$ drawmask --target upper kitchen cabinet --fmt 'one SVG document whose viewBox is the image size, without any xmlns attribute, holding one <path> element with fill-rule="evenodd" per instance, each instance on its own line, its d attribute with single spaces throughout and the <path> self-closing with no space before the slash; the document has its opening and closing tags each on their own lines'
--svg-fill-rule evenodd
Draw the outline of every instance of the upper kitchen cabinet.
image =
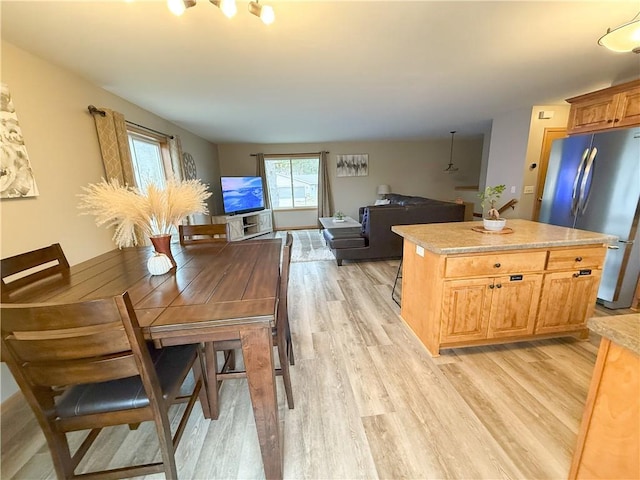
<svg viewBox="0 0 640 480">
<path fill-rule="evenodd" d="M 567 129 L 569 134 L 578 134 L 640 125 L 640 79 L 565 100 L 571 104 Z"/>
</svg>

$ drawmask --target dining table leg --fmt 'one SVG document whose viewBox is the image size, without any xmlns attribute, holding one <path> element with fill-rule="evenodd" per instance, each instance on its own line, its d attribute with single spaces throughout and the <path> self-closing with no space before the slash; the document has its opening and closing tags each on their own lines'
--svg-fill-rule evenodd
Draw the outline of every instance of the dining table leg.
<svg viewBox="0 0 640 480">
<path fill-rule="evenodd" d="M 218 370 L 216 353 L 215 351 L 213 342 L 210 341 L 205 343 L 205 366 L 207 378 L 206 386 L 208 402 L 208 408 L 209 418 L 216 421 L 219 417 L 219 399 L 218 384 L 215 373 Z"/>
<path fill-rule="evenodd" d="M 282 455 L 280 443 L 277 400 L 274 367 L 272 330 L 269 324 L 242 329 L 240 334 L 247 378 L 261 452 L 266 479 L 282 479 Z"/>
</svg>

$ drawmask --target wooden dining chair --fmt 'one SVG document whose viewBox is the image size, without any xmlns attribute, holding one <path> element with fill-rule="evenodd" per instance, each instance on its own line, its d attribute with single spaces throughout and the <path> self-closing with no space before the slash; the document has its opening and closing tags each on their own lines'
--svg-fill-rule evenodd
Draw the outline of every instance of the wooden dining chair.
<svg viewBox="0 0 640 480">
<path fill-rule="evenodd" d="M 143 421 L 154 421 L 160 447 L 161 461 L 90 472 L 90 478 L 120 478 L 164 472 L 167 479 L 178 478 L 174 454 L 202 385 L 198 346 L 190 345 L 153 349 L 145 341 L 127 292 L 119 296 L 68 304 L 1 304 L 2 321 L 0 326 L 3 357 L 35 415 L 46 437 L 57 476 L 61 479 L 82 478 L 86 474 L 74 472 L 103 428 L 118 425 L 136 426 Z M 172 438 L 168 407 L 175 402 L 186 402 L 187 406 Z M 71 453 L 67 432 L 89 430 L 76 452 Z M 181 387 L 190 386 L 185 381 L 190 371 L 194 372 L 193 385 L 186 397 L 181 394 Z M 66 385 L 62 395 L 55 391 L 58 385 Z"/>
<path fill-rule="evenodd" d="M 288 285 L 293 237 L 288 231 L 283 249 L 279 290 L 279 298 L 275 323 L 272 329 L 273 345 L 277 348 L 280 367 L 275 370 L 276 375 L 282 376 L 289 409 L 294 409 L 294 403 L 290 376 L 289 365 L 293 365 L 293 353 L 287 308 Z M 213 357 L 219 352 L 223 352 L 224 363 L 221 368 L 216 370 L 216 383 L 226 379 L 246 377 L 246 372 L 241 370 L 235 370 L 235 353 L 230 353 L 241 349 L 240 340 L 225 341 L 213 342 L 213 344 L 207 344 L 206 348 L 213 348 Z"/>
<path fill-rule="evenodd" d="M 186 245 L 200 243 L 223 242 L 227 242 L 227 235 L 226 224 L 201 224 L 197 225 L 179 225 L 179 236 L 181 245 Z"/>
<path fill-rule="evenodd" d="M 3 301 L 7 301 L 13 291 L 30 284 L 54 275 L 68 275 L 70 267 L 65 255 L 59 243 L 46 247 L 20 254 L 0 260 L 0 266 L 2 282 L 2 293 Z"/>
</svg>

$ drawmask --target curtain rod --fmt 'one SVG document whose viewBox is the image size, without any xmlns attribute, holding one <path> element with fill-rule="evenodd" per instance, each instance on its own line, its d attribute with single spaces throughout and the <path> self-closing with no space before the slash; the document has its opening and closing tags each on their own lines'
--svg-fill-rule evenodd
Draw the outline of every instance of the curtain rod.
<svg viewBox="0 0 640 480">
<path fill-rule="evenodd" d="M 323 153 L 329 153 L 329 151 L 319 151 L 321 152 L 300 153 L 277 154 L 265 154 L 263 155 L 270 156 L 278 156 L 282 157 L 299 156 L 317 155 Z M 249 155 L 253 157 L 254 157 L 258 155 L 258 154 L 253 153 Z"/>
<path fill-rule="evenodd" d="M 125 120 L 126 123 L 139 128 L 165 137 L 170 139 L 174 139 L 174 136 L 150 128 L 130 121 Z M 96 107 L 92 105 L 88 105 L 88 111 L 92 114 L 98 114 L 103 117 L 106 116 L 106 112 L 103 110 L 101 110 Z"/>
</svg>

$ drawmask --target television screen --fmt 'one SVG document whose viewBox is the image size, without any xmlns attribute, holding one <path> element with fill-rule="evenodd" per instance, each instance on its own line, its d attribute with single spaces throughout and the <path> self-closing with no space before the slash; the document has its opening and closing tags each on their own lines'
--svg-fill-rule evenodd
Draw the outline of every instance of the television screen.
<svg viewBox="0 0 640 480">
<path fill-rule="evenodd" d="M 245 213 L 264 209 L 264 198 L 262 178 L 255 176 L 247 176 L 243 177 L 221 177 L 221 184 L 224 210 L 225 214 Z"/>
</svg>

